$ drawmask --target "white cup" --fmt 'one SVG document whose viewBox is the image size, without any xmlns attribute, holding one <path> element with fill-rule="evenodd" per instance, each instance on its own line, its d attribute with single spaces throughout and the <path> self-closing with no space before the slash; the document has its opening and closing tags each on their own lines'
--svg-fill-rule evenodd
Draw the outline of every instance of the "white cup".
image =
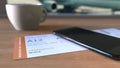
<svg viewBox="0 0 120 68">
<path fill-rule="evenodd" d="M 16 30 L 30 30 L 37 29 L 39 26 L 40 22 L 41 22 L 45 21 L 47 14 L 46 10 L 43 8 L 42 4 L 6 4 L 6 10 L 8 18 L 13 26 Z"/>
</svg>

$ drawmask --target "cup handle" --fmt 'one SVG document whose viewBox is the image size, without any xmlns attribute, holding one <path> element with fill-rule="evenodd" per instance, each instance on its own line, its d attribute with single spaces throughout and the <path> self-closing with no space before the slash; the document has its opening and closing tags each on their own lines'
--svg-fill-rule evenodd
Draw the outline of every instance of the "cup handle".
<svg viewBox="0 0 120 68">
<path fill-rule="evenodd" d="M 40 22 L 44 22 L 46 19 L 47 15 L 47 11 L 44 7 L 43 10 L 43 12 L 41 16 Z"/>
</svg>

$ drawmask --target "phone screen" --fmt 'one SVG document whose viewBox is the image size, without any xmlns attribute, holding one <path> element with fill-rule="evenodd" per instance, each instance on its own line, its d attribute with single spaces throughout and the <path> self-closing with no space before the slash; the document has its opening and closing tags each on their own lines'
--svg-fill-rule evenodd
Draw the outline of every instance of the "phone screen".
<svg viewBox="0 0 120 68">
<path fill-rule="evenodd" d="M 64 38 L 73 42 L 81 45 L 95 51 L 105 55 L 111 57 L 111 58 L 120 59 L 120 39 L 115 37 L 110 36 L 103 34 L 91 31 L 91 30 L 84 29 L 76 27 L 71 27 L 73 28 L 68 28 L 54 31 L 55 34 Z"/>
</svg>

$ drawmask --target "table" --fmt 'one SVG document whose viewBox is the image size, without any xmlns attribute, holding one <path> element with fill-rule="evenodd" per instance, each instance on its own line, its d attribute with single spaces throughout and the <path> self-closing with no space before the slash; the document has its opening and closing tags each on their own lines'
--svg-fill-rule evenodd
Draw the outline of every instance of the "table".
<svg viewBox="0 0 120 68">
<path fill-rule="evenodd" d="M 109 28 L 113 27 L 114 28 L 119 28 L 120 30 L 120 19 L 118 18 L 104 18 L 100 17 L 102 18 L 49 18 L 43 23 L 41 23 L 38 30 L 20 31 L 16 31 L 11 24 L 7 18 L 1 18 L 0 21 L 0 68 L 120 68 L 120 61 L 113 60 L 109 58 L 99 54 L 90 50 L 88 50 L 76 52 L 61 54 L 54 55 L 41 57 L 33 58 L 29 59 L 17 60 L 13 60 L 13 55 L 14 41 L 15 37 L 19 36 L 30 35 L 43 34 L 47 34 L 52 33 L 53 30 L 70 27 L 77 26 L 82 28 L 91 29 Z"/>
</svg>

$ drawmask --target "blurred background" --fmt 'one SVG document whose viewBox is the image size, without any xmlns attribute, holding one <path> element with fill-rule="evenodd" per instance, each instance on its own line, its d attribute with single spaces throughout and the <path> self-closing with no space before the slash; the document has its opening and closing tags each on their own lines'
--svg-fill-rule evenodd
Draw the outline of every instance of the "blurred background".
<svg viewBox="0 0 120 68">
<path fill-rule="evenodd" d="M 10 3 L 37 3 L 42 2 L 44 7 L 45 7 L 50 14 L 72 14 L 87 15 L 120 15 L 120 0 L 7 0 L 9 4 Z"/>
</svg>

